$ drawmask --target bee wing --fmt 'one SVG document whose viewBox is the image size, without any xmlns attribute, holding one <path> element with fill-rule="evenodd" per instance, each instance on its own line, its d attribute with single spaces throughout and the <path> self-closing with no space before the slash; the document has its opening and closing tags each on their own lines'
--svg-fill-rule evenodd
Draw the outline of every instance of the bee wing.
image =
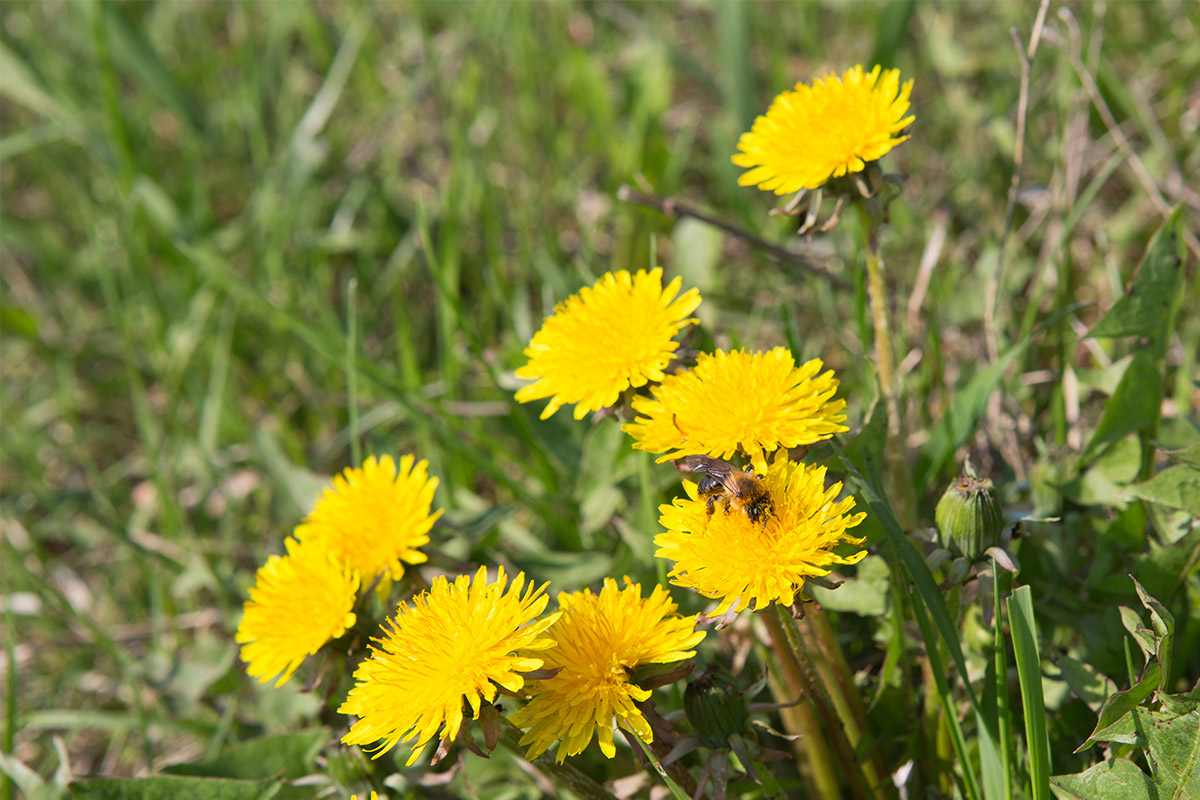
<svg viewBox="0 0 1200 800">
<path fill-rule="evenodd" d="M 729 492 L 735 494 L 739 493 L 738 485 L 736 477 L 741 471 L 731 464 L 722 460 L 702 455 L 689 455 L 676 462 L 681 471 L 705 474 L 717 481 Z"/>
</svg>

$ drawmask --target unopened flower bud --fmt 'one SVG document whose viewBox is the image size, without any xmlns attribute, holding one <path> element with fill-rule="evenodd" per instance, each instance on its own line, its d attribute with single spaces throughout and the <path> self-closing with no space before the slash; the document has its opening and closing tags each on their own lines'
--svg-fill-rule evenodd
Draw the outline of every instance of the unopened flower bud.
<svg viewBox="0 0 1200 800">
<path fill-rule="evenodd" d="M 973 560 L 981 557 L 988 548 L 999 545 L 1004 523 L 1002 510 L 992 482 L 986 479 L 980 480 L 970 474 L 954 479 L 936 506 L 935 517 L 941 545 L 957 555 L 961 555 Z"/>
<path fill-rule="evenodd" d="M 688 685 L 684 695 L 684 707 L 687 718 L 693 727 L 701 744 L 712 749 L 728 748 L 730 737 L 745 731 L 748 710 L 745 698 L 733 678 L 724 670 L 714 666 Z"/>
</svg>

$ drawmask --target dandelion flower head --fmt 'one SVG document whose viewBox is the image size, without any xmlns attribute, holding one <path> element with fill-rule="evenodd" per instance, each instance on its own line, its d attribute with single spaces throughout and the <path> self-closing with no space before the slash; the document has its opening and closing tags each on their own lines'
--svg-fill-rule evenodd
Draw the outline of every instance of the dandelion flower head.
<svg viewBox="0 0 1200 800">
<path fill-rule="evenodd" d="M 842 483 L 825 488 L 826 468 L 804 465 L 777 456 L 762 478 L 774 502 L 774 513 L 763 522 L 752 522 L 736 509 L 722 510 L 718 504 L 711 515 L 694 482 L 684 482 L 687 498 L 676 498 L 672 504 L 660 506 L 660 522 L 667 531 L 655 537 L 656 555 L 673 561 L 671 583 L 697 590 L 701 595 L 722 601 L 710 616 L 719 616 L 734 607 L 745 609 L 752 603 L 759 610 L 774 602 L 790 606 L 808 577 L 828 575 L 833 564 L 854 564 L 867 554 L 864 549 L 848 556 L 839 556 L 833 549 L 841 543 L 860 545 L 863 540 L 846 532 L 866 518 L 864 513 L 849 514 L 855 503 L 853 496 L 838 500 Z"/>
<path fill-rule="evenodd" d="M 842 78 L 830 73 L 808 85 L 802 82 L 777 96 L 764 116 L 758 116 L 750 131 L 741 135 L 732 163 L 750 170 L 739 177 L 739 185 L 754 185 L 780 195 L 819 187 L 829 179 L 864 170 L 866 162 L 877 160 L 908 137 L 899 133 L 915 119 L 908 113 L 912 80 L 899 84 L 899 69 L 883 70 L 877 65 L 867 74 L 860 64 L 842 74 Z"/>
<path fill-rule="evenodd" d="M 622 391 L 661 380 L 678 347 L 673 337 L 684 327 L 697 321 L 689 316 L 702 300 L 694 287 L 680 295 L 681 279 L 677 277 L 663 288 L 661 268 L 647 272 L 643 269 L 632 275 L 627 271 L 606 274 L 592 287 L 583 289 L 555 307 L 555 313 L 546 320 L 524 352 L 530 361 L 515 372 L 518 377 L 537 381 L 519 390 L 514 397 L 520 402 L 551 398 L 540 418 L 547 419 L 565 404 L 575 403 L 574 418 L 581 419 L 590 412 L 616 404 Z"/>
<path fill-rule="evenodd" d="M 473 578 L 461 574 L 452 582 L 438 576 L 428 591 L 399 606 L 397 614 L 371 648 L 373 654 L 356 669 L 355 684 L 339 711 L 359 717 L 341 741 L 350 744 L 366 745 L 377 742 L 375 758 L 400 743 L 414 742 L 408 764 L 412 765 L 435 735 L 448 742 L 458 735 L 464 716 L 464 697 L 475 719 L 483 701 L 492 702 L 500 686 L 513 693 L 524 686 L 523 673 L 541 668 L 544 660 L 528 655 L 552 646 L 553 640 L 543 635 L 558 617 L 557 613 L 537 620 L 549 601 L 544 587 L 526 586 L 523 572 L 509 584 L 502 567 L 495 581 L 488 583 L 486 569 L 481 567 Z"/>
<path fill-rule="evenodd" d="M 580 753 L 596 733 L 602 752 L 611 759 L 615 754 L 614 722 L 647 742 L 652 741 L 652 729 L 634 702 L 647 700 L 652 693 L 631 682 L 630 673 L 641 664 L 676 662 L 695 655 L 691 649 L 705 637 L 705 631 L 694 631 L 696 616 L 680 617 L 675 613 L 677 607 L 664 587 L 656 586 L 648 598 L 642 598 L 640 586 L 626 577 L 623 589 L 612 579 L 606 579 L 599 596 L 588 590 L 558 595 L 561 618 L 550 632 L 557 644 L 544 654 L 547 669 L 560 669 L 552 678 L 530 681 L 531 701 L 510 717 L 513 724 L 528 729 L 519 744 L 529 745 L 528 758 L 534 759 L 560 739 L 556 760 Z"/>
<path fill-rule="evenodd" d="M 359 583 L 358 576 L 325 550 L 289 539 L 285 543 L 287 556 L 272 556 L 258 571 L 235 636 L 236 641 L 242 645 L 240 654 L 249 675 L 263 683 L 278 675 L 277 686 L 284 684 L 308 655 L 315 654 L 325 643 L 342 635 L 357 620 L 353 610 Z"/>
<path fill-rule="evenodd" d="M 833 399 L 839 384 L 831 370 L 822 372 L 823 362 L 816 358 L 797 367 L 788 349 L 781 347 L 765 352 L 750 353 L 740 351 L 700 354 L 693 370 L 672 374 L 651 390 L 652 396 L 634 398 L 633 407 L 640 416 L 622 428 L 636 440 L 633 448 L 663 454 L 659 463 L 695 453 L 729 460 L 739 449 L 750 457 L 757 471 L 765 471 L 765 452 L 811 444 L 849 429 L 844 425 L 846 401 Z"/>
<path fill-rule="evenodd" d="M 424 563 L 428 558 L 417 549 L 429 542 L 429 532 L 443 511 L 429 512 L 438 479 L 428 477 L 426 460 L 415 463 L 413 455 L 404 455 L 398 464 L 389 456 L 367 458 L 361 468 L 348 468 L 340 475 L 335 476 L 306 519 L 295 531 L 298 539 L 323 547 L 357 571 L 368 584 L 382 574 L 385 579 L 380 588 L 384 590 L 404 574 L 404 564 Z"/>
</svg>

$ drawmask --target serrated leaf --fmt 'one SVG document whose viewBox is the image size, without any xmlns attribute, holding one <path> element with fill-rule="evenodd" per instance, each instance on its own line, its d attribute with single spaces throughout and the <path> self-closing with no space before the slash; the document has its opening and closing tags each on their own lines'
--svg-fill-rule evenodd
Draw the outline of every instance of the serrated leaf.
<svg viewBox="0 0 1200 800">
<path fill-rule="evenodd" d="M 1139 705 L 1155 691 L 1159 682 L 1158 662 L 1152 662 L 1146 669 L 1138 683 L 1129 689 L 1118 692 L 1110 696 L 1101 708 L 1096 726 L 1091 735 L 1075 752 L 1079 753 L 1089 748 L 1099 741 L 1120 741 L 1106 738 L 1106 736 L 1125 736 L 1124 718 L 1131 714 Z"/>
<path fill-rule="evenodd" d="M 1157 421 L 1162 398 L 1162 379 L 1150 353 L 1140 350 L 1134 357 L 1115 392 L 1106 404 L 1104 414 L 1084 454 L 1085 459 L 1095 455 L 1111 443 L 1134 431 L 1151 431 Z"/>
<path fill-rule="evenodd" d="M 331 738 L 331 733 L 326 729 L 306 731 L 260 737 L 231 747 L 210 760 L 170 765 L 162 771 L 173 775 L 232 778 L 248 780 L 271 778 L 295 779 L 311 773 L 316 755 Z"/>
<path fill-rule="evenodd" d="M 88 779 L 72 782 L 68 787 L 72 797 L 82 800 L 179 800 L 183 798 L 190 800 L 267 800 L 277 793 L 281 785 L 278 781 L 250 781 L 188 777 L 155 776 L 141 779 Z"/>
<path fill-rule="evenodd" d="M 1051 783 L 1060 797 L 1073 798 L 1080 800 L 1159 800 L 1159 796 L 1150 778 L 1134 763 L 1125 759 L 1114 759 L 1094 766 L 1081 773 L 1051 777 Z"/>
<path fill-rule="evenodd" d="M 1167 689 L 1166 683 L 1170 679 L 1174 625 L 1173 615 L 1155 598 L 1149 595 L 1138 580 L 1131 576 L 1140 599 L 1143 604 L 1150 613 L 1154 640 L 1154 658 L 1159 662 L 1161 677 L 1159 691 Z"/>
<path fill-rule="evenodd" d="M 1181 299 L 1184 274 L 1184 253 L 1181 232 L 1181 212 L 1177 209 L 1150 242 L 1145 255 L 1125 293 L 1089 331 L 1088 337 L 1154 336 L 1160 342 L 1171 326 L 1172 311 Z"/>
<path fill-rule="evenodd" d="M 1187 511 L 1200 518 L 1200 467 L 1184 465 L 1168 468 L 1158 473 L 1148 480 L 1128 487 L 1127 494 L 1155 503 Z"/>
<path fill-rule="evenodd" d="M 1131 608 L 1120 606 L 1119 611 L 1123 625 L 1141 650 L 1146 661 L 1153 659 L 1157 648 L 1157 640 L 1152 632 L 1142 626 L 1141 616 Z"/>
</svg>

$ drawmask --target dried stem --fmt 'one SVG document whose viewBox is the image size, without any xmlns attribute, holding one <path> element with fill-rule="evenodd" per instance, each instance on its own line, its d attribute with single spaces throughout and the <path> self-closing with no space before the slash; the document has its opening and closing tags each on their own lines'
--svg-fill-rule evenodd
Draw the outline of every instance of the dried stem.
<svg viewBox="0 0 1200 800">
<path fill-rule="evenodd" d="M 1029 86 L 1032 61 L 1040 41 L 1050 0 L 1042 0 L 1031 31 L 1028 47 L 1023 47 L 1018 33 L 1014 27 L 1010 32 L 1020 61 L 1021 69 L 1017 115 L 1017 128 L 1012 175 L 1008 192 L 1004 221 L 1000 239 L 1000 256 L 987 284 L 984 317 L 986 344 L 990 361 L 994 363 L 998 358 L 998 339 L 995 321 L 995 314 L 999 287 L 1006 258 L 1006 249 L 1017 202 L 1027 121 Z"/>
<path fill-rule="evenodd" d="M 837 288 L 844 290 L 852 289 L 849 284 L 831 273 L 813 257 L 770 242 L 726 220 L 720 219 L 680 202 L 674 198 L 649 195 L 638 192 L 627 185 L 618 188 L 617 197 L 621 201 L 656 209 L 670 217 L 691 217 L 744 240 L 765 251 L 778 261 L 794 264 L 808 273 L 824 279 Z"/>
</svg>

